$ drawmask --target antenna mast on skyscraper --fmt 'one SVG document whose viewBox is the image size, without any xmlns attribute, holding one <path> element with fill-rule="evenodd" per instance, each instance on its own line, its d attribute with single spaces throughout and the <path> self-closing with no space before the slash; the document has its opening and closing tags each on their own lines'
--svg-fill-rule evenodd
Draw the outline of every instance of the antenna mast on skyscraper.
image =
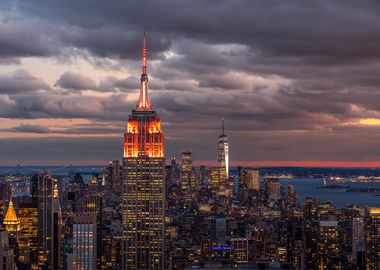
<svg viewBox="0 0 380 270">
<path fill-rule="evenodd" d="M 143 49 L 142 53 L 143 59 L 142 74 L 147 74 L 147 47 L 146 32 L 144 32 L 143 45 Z"/>
<path fill-rule="evenodd" d="M 225 133 L 225 128 L 224 119 L 224 115 L 222 118 L 222 135 L 226 134 Z"/>
<path fill-rule="evenodd" d="M 140 82 L 140 94 L 139 101 L 137 105 L 137 110 L 151 110 L 152 108 L 150 102 L 148 91 L 148 85 L 147 64 L 147 42 L 146 33 L 144 32 L 143 44 L 142 53 L 142 72 Z"/>
</svg>

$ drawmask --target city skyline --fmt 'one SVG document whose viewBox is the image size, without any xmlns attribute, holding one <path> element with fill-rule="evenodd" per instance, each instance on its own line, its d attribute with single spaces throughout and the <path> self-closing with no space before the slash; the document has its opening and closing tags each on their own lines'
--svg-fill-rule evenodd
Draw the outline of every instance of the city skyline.
<svg viewBox="0 0 380 270">
<path fill-rule="evenodd" d="M 376 24 L 377 5 L 367 0 L 358 7 L 353 1 L 343 5 L 336 1 L 293 4 L 289 1 L 245 4 L 241 1 L 221 1 L 217 7 L 208 4 L 161 1 L 160 5 L 150 0 L 143 8 L 136 2 L 127 5 L 120 2 L 95 4 L 91 1 L 68 1 L 55 5 L 36 0 L 24 2 L 6 0 L 0 6 L 0 165 L 62 165 L 71 164 L 100 165 L 122 157 L 123 132 L 126 117 L 139 98 L 138 85 L 140 43 L 144 31 L 148 32 L 151 55 L 151 100 L 164 120 L 162 125 L 166 135 L 166 161 L 187 149 L 192 151 L 195 165 L 216 166 L 217 146 L 215 142 L 220 132 L 220 121 L 224 116 L 230 145 L 229 158 L 231 166 L 305 166 L 380 167 L 379 141 L 380 127 L 380 110 L 376 102 L 378 98 L 376 68 L 379 64 L 379 52 L 373 40 L 380 36 Z M 232 11 L 239 12 L 240 16 L 231 18 Z"/>
<path fill-rule="evenodd" d="M 262 1 L 227 0 L 211 1 L 162 0 L 128 1 L 73 0 L 59 1 L 27 0 L 2 0 L 0 8 L 0 270 L 208 270 L 212 269 L 367 270 L 380 269 L 380 120 L 378 67 L 380 62 L 379 4 L 371 1 L 299 1 L 284 0 Z"/>
</svg>

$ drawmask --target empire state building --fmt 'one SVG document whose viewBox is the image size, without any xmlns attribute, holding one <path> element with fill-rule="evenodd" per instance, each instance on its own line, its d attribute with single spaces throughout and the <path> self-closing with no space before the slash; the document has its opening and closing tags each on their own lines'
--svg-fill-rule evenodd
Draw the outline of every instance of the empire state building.
<svg viewBox="0 0 380 270">
<path fill-rule="evenodd" d="M 148 85 L 147 64 L 146 37 L 144 36 L 142 55 L 142 71 L 140 83 L 140 97 L 137 105 L 128 119 L 127 129 L 124 135 L 123 181 L 123 224 L 124 256 L 123 269 L 137 269 L 141 270 L 146 269 L 152 270 L 164 268 L 164 213 L 165 188 L 164 173 L 165 169 L 164 150 L 164 136 L 161 128 L 160 117 L 152 108 L 148 93 Z"/>
</svg>

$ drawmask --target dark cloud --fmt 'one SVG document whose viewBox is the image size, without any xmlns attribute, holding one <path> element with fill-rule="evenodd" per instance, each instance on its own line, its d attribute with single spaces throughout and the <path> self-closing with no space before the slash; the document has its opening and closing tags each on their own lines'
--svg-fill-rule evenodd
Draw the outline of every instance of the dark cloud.
<svg viewBox="0 0 380 270">
<path fill-rule="evenodd" d="M 46 134 L 50 133 L 51 134 L 56 134 L 87 135 L 110 134 L 120 133 L 121 135 L 124 131 L 120 125 L 120 127 L 113 127 L 111 124 L 113 123 L 107 123 L 107 125 L 103 127 L 100 127 L 94 124 L 89 125 L 81 124 L 73 126 L 66 128 L 56 129 L 41 125 L 27 124 L 21 124 L 18 126 L 11 128 L 1 130 L 3 131 L 10 132 L 25 133 Z"/>
<path fill-rule="evenodd" d="M 140 46 L 141 33 L 145 30 L 152 34 L 153 52 L 161 52 L 167 49 L 173 37 L 186 37 L 200 39 L 214 43 L 236 43 L 245 44 L 262 52 L 261 54 L 294 57 L 307 57 L 309 61 L 329 62 L 368 59 L 380 56 L 380 51 L 374 40 L 380 33 L 376 26 L 379 22 L 378 13 L 380 6 L 375 1 L 365 0 L 359 4 L 355 1 L 331 1 L 327 2 L 315 1 L 296 3 L 292 1 L 248 2 L 243 0 L 231 1 L 226 0 L 218 1 L 218 5 L 201 1 L 189 1 L 182 0 L 174 2 L 169 0 L 159 1 L 132 1 L 127 4 L 121 1 L 110 2 L 87 0 L 78 2 L 73 0 L 58 3 L 37 0 L 13 4 L 21 12 L 32 18 L 45 18 L 52 23 L 68 26 L 67 30 L 61 40 L 79 47 L 84 47 L 101 56 L 116 55 L 134 57 Z"/>
<path fill-rule="evenodd" d="M 41 125 L 22 124 L 20 124 L 20 125 L 20 126 L 15 127 L 8 130 L 8 131 L 12 131 L 26 133 L 37 133 L 41 134 L 48 133 L 50 132 L 49 128 Z"/>
<path fill-rule="evenodd" d="M 61 77 L 57 80 L 56 85 L 67 89 L 82 90 L 96 90 L 97 88 L 95 81 L 88 76 L 70 71 L 66 71 L 65 73 L 61 75 Z"/>
<path fill-rule="evenodd" d="M 0 96 L 0 104 L 4 104 L 3 110 L 0 106 L 0 117 L 9 118 L 24 118 L 28 119 L 49 118 L 78 118 L 101 119 L 124 119 L 128 113 L 128 109 L 132 107 L 132 103 L 126 100 L 127 96 L 126 94 L 115 94 L 108 97 L 85 96 L 77 93 L 65 95 L 45 93 L 40 95 L 27 95 L 27 94 L 15 96 L 11 98 L 8 96 Z"/>
<path fill-rule="evenodd" d="M 33 91 L 43 89 L 48 89 L 50 88 L 42 79 L 35 76 L 28 71 L 24 70 L 19 70 L 9 75 L 0 75 L 0 93 L 5 94 L 16 94 Z"/>
<path fill-rule="evenodd" d="M 28 19 L 24 16 L 16 11 L 10 11 L 8 12 L 0 7 L 0 57 L 4 59 L 10 59 L 6 62 L 11 63 L 17 62 L 19 60 L 13 58 L 36 56 L 46 57 L 47 56 L 51 56 L 59 53 L 60 47 L 57 41 L 47 31 L 47 29 L 44 24 L 40 20 Z"/>
</svg>

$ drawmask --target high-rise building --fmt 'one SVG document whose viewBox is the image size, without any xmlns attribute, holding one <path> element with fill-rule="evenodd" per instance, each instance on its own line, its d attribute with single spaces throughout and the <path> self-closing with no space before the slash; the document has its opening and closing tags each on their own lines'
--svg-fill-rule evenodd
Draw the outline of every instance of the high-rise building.
<svg viewBox="0 0 380 270">
<path fill-rule="evenodd" d="M 352 254 L 353 250 L 353 221 L 356 217 L 360 217 L 360 209 L 354 205 L 346 205 L 348 206 L 342 208 L 340 211 L 340 218 L 339 222 L 340 232 L 341 252 L 345 254 Z M 355 251 L 354 256 L 356 256 L 356 252 Z M 364 241 L 364 236 L 363 239 Z"/>
<path fill-rule="evenodd" d="M 366 250 L 365 249 L 366 270 L 375 269 L 380 269 L 380 212 L 380 208 L 370 207 L 366 209 L 365 218 L 365 244 Z"/>
<path fill-rule="evenodd" d="M 30 179 L 30 195 L 34 200 L 38 200 L 38 174 L 34 174 Z"/>
<path fill-rule="evenodd" d="M 244 171 L 243 167 L 239 166 L 237 168 L 237 174 L 239 185 L 239 190 L 240 188 L 244 183 L 245 185 L 244 180 Z"/>
<path fill-rule="evenodd" d="M 112 189 L 116 191 L 121 191 L 122 189 L 122 182 L 121 173 L 120 164 L 119 160 L 112 160 L 114 161 L 110 162 L 111 179 L 112 183 Z"/>
<path fill-rule="evenodd" d="M 244 177 L 243 175 L 244 182 L 246 186 L 248 189 L 259 190 L 259 170 L 257 169 L 248 169 L 244 170 Z"/>
<path fill-rule="evenodd" d="M 341 265 L 338 259 L 340 253 L 339 244 L 339 232 L 338 221 L 333 218 L 330 220 L 323 220 L 319 221 L 318 249 L 318 268 L 316 269 L 322 270 L 329 269 L 334 270 L 332 269 L 341 270 Z"/>
<path fill-rule="evenodd" d="M 293 185 L 289 184 L 288 183 L 287 190 L 287 204 L 291 205 L 295 205 L 297 202 L 297 196 Z"/>
<path fill-rule="evenodd" d="M 0 229 L 3 228 L 3 221 L 5 214 L 5 201 L 1 200 L 0 201 Z"/>
<path fill-rule="evenodd" d="M 8 233 L 9 240 L 9 244 L 10 248 L 14 250 L 15 258 L 16 263 L 18 260 L 18 247 L 20 236 L 20 222 L 16 214 L 13 204 L 12 198 L 10 198 L 9 204 L 3 222 L 3 224 L 5 228 Z"/>
<path fill-rule="evenodd" d="M 205 186 L 206 176 L 206 169 L 205 165 L 200 165 L 199 172 L 199 182 L 201 183 L 198 183 L 202 186 Z"/>
<path fill-rule="evenodd" d="M 178 183 L 179 179 L 179 170 L 176 159 L 175 157 L 172 157 L 171 162 L 170 174 L 169 176 L 170 182 L 169 180 L 170 184 L 171 185 L 175 183 Z"/>
<path fill-rule="evenodd" d="M 76 270 L 80 270 L 84 269 L 89 270 L 93 270 L 97 269 L 97 219 L 96 214 L 92 214 L 77 215 L 73 217 L 73 251 L 71 261 L 71 265 L 69 265 L 69 269 Z"/>
<path fill-rule="evenodd" d="M 215 192 L 219 190 L 220 186 L 220 172 L 219 168 L 209 168 L 208 171 L 208 188 L 212 190 L 212 192 Z"/>
<path fill-rule="evenodd" d="M 220 171 L 220 177 L 223 181 L 228 180 L 229 174 L 229 146 L 228 137 L 225 133 L 224 124 L 224 120 L 223 118 L 222 133 L 218 138 L 218 163 Z"/>
<path fill-rule="evenodd" d="M 268 201 L 273 202 L 274 202 L 278 201 L 281 197 L 281 185 L 279 180 L 277 179 L 267 179 L 265 180 L 264 180 L 263 184 Z"/>
<path fill-rule="evenodd" d="M 304 239 L 305 265 L 306 269 L 315 269 L 318 257 L 314 254 L 318 254 L 318 231 L 319 221 L 318 212 L 319 200 L 309 197 L 305 199 L 304 214 L 303 212 L 304 222 Z"/>
<path fill-rule="evenodd" d="M 98 269 L 100 268 L 101 264 L 101 246 L 103 221 L 102 216 L 102 196 L 99 194 L 91 194 L 86 197 L 86 213 L 90 213 L 96 216 L 97 224 L 97 244 L 96 242 L 97 250 L 96 252 L 97 256 L 97 263 Z"/>
<path fill-rule="evenodd" d="M 229 240 L 230 245 L 233 247 L 232 259 L 234 263 L 247 263 L 248 261 L 249 255 L 249 251 L 248 247 L 249 247 L 248 243 L 248 239 L 245 237 L 231 237 Z"/>
<path fill-rule="evenodd" d="M 3 230 L 0 230 L 0 270 L 13 270 L 15 269 L 14 256 L 14 251 L 13 249 L 9 247 L 9 243 L 8 232 Z"/>
<path fill-rule="evenodd" d="M 192 166 L 193 160 L 192 152 L 190 151 L 184 151 L 183 153 L 182 151 L 181 166 L 182 178 L 182 182 L 181 184 L 183 189 L 187 189 L 190 184 L 192 169 L 193 171 L 193 164 Z"/>
<path fill-rule="evenodd" d="M 211 235 L 211 239 L 214 243 L 223 242 L 224 244 L 227 233 L 228 228 L 228 221 L 226 217 L 219 217 L 211 216 L 207 218 L 208 222 L 208 226 L 210 237 Z"/>
<path fill-rule="evenodd" d="M 18 259 L 19 263 L 29 266 L 29 269 L 39 269 L 38 264 L 38 204 L 36 200 L 31 199 L 29 200 L 24 200 L 20 201 L 18 205 L 19 207 L 18 211 L 19 219 L 21 226 L 21 231 L 19 243 L 19 252 Z"/>
<path fill-rule="evenodd" d="M 40 269 L 61 269 L 62 263 L 62 253 L 61 238 L 62 216 L 58 193 L 58 180 L 50 174 L 46 172 L 44 172 L 38 175 L 38 241 L 40 250 L 39 253 L 39 261 Z"/>
<path fill-rule="evenodd" d="M 143 60 L 139 101 L 136 108 L 129 117 L 128 122 L 127 129 L 125 133 L 123 167 L 123 220 L 125 245 L 123 266 L 127 269 L 137 269 L 141 270 L 146 269 L 163 269 L 164 265 L 164 236 L 165 194 L 165 182 L 164 137 L 161 127 L 160 118 L 151 106 L 148 93 L 148 83 L 146 49 L 146 39 L 144 35 Z"/>
<path fill-rule="evenodd" d="M 353 258 L 356 258 L 359 250 L 360 248 L 360 246 L 364 245 L 364 219 L 361 217 L 354 217 L 352 221 L 352 254 Z"/>
</svg>

